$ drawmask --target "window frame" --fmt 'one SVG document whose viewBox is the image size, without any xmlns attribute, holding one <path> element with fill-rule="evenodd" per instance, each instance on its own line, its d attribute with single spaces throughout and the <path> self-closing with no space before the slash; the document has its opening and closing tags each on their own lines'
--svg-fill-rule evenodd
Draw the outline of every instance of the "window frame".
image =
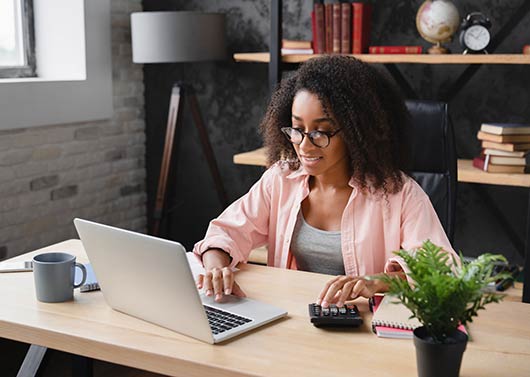
<svg viewBox="0 0 530 377">
<path fill-rule="evenodd" d="M 11 78 L 32 77 L 36 77 L 35 35 L 34 30 L 33 0 L 18 0 L 22 8 L 22 15 L 21 19 L 22 27 L 24 50 L 25 65 L 8 67 L 10 66 L 0 66 L 0 78 Z"/>
</svg>

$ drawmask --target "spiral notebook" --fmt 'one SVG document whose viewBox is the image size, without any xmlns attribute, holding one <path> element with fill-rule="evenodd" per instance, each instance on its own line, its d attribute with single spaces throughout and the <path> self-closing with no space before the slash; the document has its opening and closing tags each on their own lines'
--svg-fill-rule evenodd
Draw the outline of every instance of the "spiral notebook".
<svg viewBox="0 0 530 377">
<path fill-rule="evenodd" d="M 411 311 L 394 297 L 386 295 L 384 296 L 375 296 L 374 299 L 374 307 L 373 305 L 374 314 L 371 321 L 373 331 L 380 337 L 401 338 L 413 338 L 412 330 L 422 325 L 417 318 L 410 318 L 411 314 Z"/>
<path fill-rule="evenodd" d="M 417 318 L 410 318 L 412 312 L 394 297 L 386 295 L 384 296 L 376 295 L 373 299 L 373 308 L 374 314 L 371 322 L 374 333 L 379 337 L 406 339 L 411 339 L 413 336 L 413 330 L 422 325 Z M 469 335 L 467 330 L 463 325 L 459 325 L 458 330 Z"/>
</svg>

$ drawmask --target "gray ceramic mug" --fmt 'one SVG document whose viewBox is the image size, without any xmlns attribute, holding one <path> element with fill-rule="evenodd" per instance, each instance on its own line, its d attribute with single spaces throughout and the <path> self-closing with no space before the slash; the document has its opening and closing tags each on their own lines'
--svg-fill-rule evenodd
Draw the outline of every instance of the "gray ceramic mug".
<svg viewBox="0 0 530 377">
<path fill-rule="evenodd" d="M 44 302 L 61 302 L 68 301 L 73 299 L 73 289 L 79 287 L 84 284 L 87 274 L 85 266 L 76 262 L 76 257 L 67 253 L 55 252 L 36 255 L 33 259 L 33 270 L 37 300 Z M 77 267 L 81 269 L 83 276 L 80 284 L 75 284 L 75 268 Z"/>
</svg>

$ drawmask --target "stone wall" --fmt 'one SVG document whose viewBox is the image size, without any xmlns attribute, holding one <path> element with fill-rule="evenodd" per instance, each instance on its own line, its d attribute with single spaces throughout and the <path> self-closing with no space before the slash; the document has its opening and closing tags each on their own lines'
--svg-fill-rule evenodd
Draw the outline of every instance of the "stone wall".
<svg viewBox="0 0 530 377">
<path fill-rule="evenodd" d="M 70 238 L 78 238 L 71 220 L 78 217 L 139 231 L 145 231 L 146 226 L 145 211 L 145 146 L 144 91 L 142 65 L 132 64 L 130 38 L 130 12 L 142 10 L 141 0 L 111 0 L 113 86 L 113 98 L 114 116 L 110 119 L 95 122 L 57 125 L 0 131 L 0 260 Z M 23 111 L 22 101 L 19 110 Z"/>
</svg>

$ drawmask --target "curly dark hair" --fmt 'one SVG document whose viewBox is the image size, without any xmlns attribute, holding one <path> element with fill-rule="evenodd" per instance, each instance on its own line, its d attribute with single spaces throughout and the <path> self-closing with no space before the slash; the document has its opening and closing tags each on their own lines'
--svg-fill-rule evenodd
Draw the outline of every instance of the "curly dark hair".
<svg viewBox="0 0 530 377">
<path fill-rule="evenodd" d="M 340 134 L 347 146 L 352 177 L 362 190 L 382 191 L 386 194 L 399 192 L 403 185 L 403 173 L 408 173 L 408 133 L 410 116 L 401 95 L 391 80 L 373 66 L 352 57 L 336 55 L 327 55 L 308 60 L 291 76 L 281 81 L 271 98 L 267 111 L 259 127 L 268 151 L 268 163 L 272 164 L 281 159 L 287 160 L 292 171 L 298 169 L 300 164 L 292 144 L 285 138 L 279 128 L 292 126 L 292 105 L 295 95 L 302 90 L 306 90 L 318 97 L 327 116 L 333 116 L 342 130 Z"/>
</svg>

